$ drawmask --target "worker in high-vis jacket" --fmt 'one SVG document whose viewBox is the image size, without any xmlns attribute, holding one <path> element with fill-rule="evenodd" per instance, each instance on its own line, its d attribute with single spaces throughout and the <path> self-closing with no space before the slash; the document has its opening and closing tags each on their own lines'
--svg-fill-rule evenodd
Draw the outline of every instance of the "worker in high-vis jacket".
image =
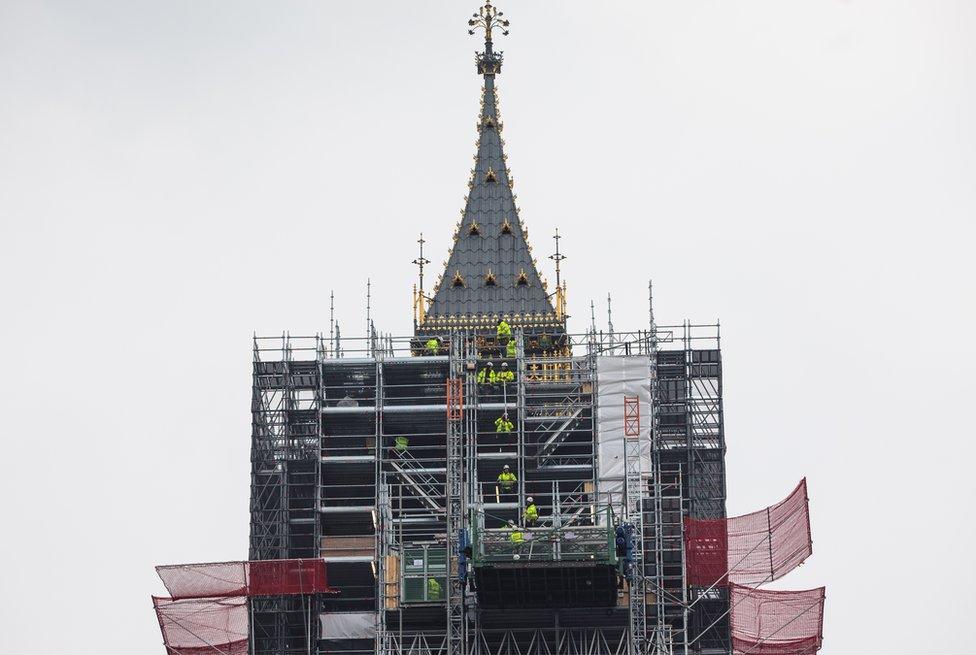
<svg viewBox="0 0 976 655">
<path fill-rule="evenodd" d="M 509 420 L 507 412 L 496 419 L 495 423 L 496 433 L 509 433 L 513 431 L 514 427 L 513 423 Z"/>
<path fill-rule="evenodd" d="M 502 362 L 501 366 L 501 370 L 497 373 L 496 378 L 497 382 L 504 384 L 504 383 L 513 382 L 515 378 L 514 373 L 510 370 L 507 362 Z"/>
<path fill-rule="evenodd" d="M 528 527 L 534 527 L 538 521 L 539 516 L 537 508 L 532 497 L 531 496 L 526 499 L 526 506 L 523 517 L 525 525 Z"/>
<path fill-rule="evenodd" d="M 510 471 L 510 466 L 506 464 L 503 466 L 503 470 L 498 476 L 497 480 L 500 487 L 503 491 L 511 491 L 517 483 L 517 476 Z"/>
<path fill-rule="evenodd" d="M 516 547 L 516 549 L 520 548 L 524 541 L 524 536 L 520 528 L 516 526 L 515 521 L 508 521 L 509 539 L 510 544 Z"/>
<path fill-rule="evenodd" d="M 394 452 L 399 456 L 405 455 L 408 450 L 409 446 L 409 438 L 405 436 L 398 436 L 394 438 Z"/>
<path fill-rule="evenodd" d="M 436 355 L 439 353 L 441 345 L 441 341 L 439 337 L 434 336 L 427 340 L 425 345 L 428 354 L 432 355 Z"/>
<path fill-rule="evenodd" d="M 496 325 L 496 337 L 500 345 L 506 345 L 509 341 L 512 335 L 512 331 L 510 325 L 503 318 L 499 318 Z"/>
<path fill-rule="evenodd" d="M 514 502 L 516 498 L 512 497 L 515 492 L 518 480 L 516 474 L 511 471 L 510 466 L 505 464 L 502 471 L 497 478 L 497 483 L 501 493 L 501 497 L 499 498 L 499 502 Z"/>
<path fill-rule="evenodd" d="M 430 576 L 427 580 L 427 601 L 437 601 L 441 600 L 441 584 L 434 578 Z"/>
<path fill-rule="evenodd" d="M 506 356 L 509 358 L 517 358 L 517 343 L 515 339 L 509 339 L 506 346 Z"/>
<path fill-rule="evenodd" d="M 487 362 L 483 368 L 478 372 L 477 381 L 480 384 L 495 384 L 497 379 L 496 373 L 494 371 L 492 362 Z"/>
</svg>

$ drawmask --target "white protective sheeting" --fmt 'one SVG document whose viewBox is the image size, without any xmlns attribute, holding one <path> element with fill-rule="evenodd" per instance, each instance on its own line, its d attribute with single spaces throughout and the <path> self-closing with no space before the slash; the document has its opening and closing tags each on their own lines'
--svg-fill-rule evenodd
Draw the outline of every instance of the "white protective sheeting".
<svg viewBox="0 0 976 655">
<path fill-rule="evenodd" d="M 346 612 L 342 613 L 324 613 L 320 614 L 321 631 L 322 639 L 332 640 L 347 639 L 371 639 L 375 637 L 376 631 L 375 623 L 376 619 L 375 613 L 369 612 L 359 612 L 353 613 Z"/>
<path fill-rule="evenodd" d="M 597 358 L 597 390 L 598 394 L 597 431 L 597 468 L 598 490 L 603 493 L 623 494 L 626 475 L 624 441 L 625 443 L 624 397 L 637 397 L 640 416 L 640 448 L 643 472 L 649 472 L 651 448 L 650 431 L 651 414 L 650 409 L 650 372 L 649 361 L 646 356 L 607 356 Z"/>
</svg>

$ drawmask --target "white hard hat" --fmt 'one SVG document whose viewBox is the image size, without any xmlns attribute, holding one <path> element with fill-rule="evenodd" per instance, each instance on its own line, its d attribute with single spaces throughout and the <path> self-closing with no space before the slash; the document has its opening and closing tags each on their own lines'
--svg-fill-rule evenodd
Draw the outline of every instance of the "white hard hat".
<svg viewBox="0 0 976 655">
<path fill-rule="evenodd" d="M 529 503 L 533 503 L 533 499 L 530 495 L 528 498 L 527 496 L 527 502 Z"/>
<path fill-rule="evenodd" d="M 511 468 L 507 464 L 503 466 L 503 470 L 508 470 Z"/>
</svg>

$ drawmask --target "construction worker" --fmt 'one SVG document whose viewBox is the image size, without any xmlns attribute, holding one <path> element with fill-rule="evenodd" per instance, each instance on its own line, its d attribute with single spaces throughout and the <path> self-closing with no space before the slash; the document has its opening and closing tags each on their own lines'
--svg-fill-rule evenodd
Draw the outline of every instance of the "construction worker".
<svg viewBox="0 0 976 655">
<path fill-rule="evenodd" d="M 517 345 L 515 339 L 509 339 L 506 346 L 506 356 L 509 358 L 517 358 Z"/>
<path fill-rule="evenodd" d="M 409 441 L 408 437 L 404 436 L 399 436 L 394 438 L 394 450 L 397 455 L 400 456 L 406 453 L 408 449 L 409 445 Z"/>
<path fill-rule="evenodd" d="M 502 416 L 498 417 L 495 422 L 496 433 L 510 433 L 514 428 L 513 423 L 509 419 L 506 411 Z"/>
<path fill-rule="evenodd" d="M 438 355 L 441 347 L 441 341 L 439 337 L 434 336 L 427 340 L 425 345 L 428 355 Z"/>
<path fill-rule="evenodd" d="M 515 378 L 514 374 L 509 368 L 507 362 L 502 362 L 501 367 L 501 371 L 497 372 L 496 379 L 498 382 L 503 384 L 509 382 L 513 382 Z"/>
<path fill-rule="evenodd" d="M 502 471 L 497 478 L 497 482 L 503 496 L 509 496 L 504 502 L 508 502 L 512 500 L 510 497 L 514 492 L 518 481 L 517 476 L 511 472 L 509 465 L 505 464 Z"/>
<path fill-rule="evenodd" d="M 538 510 L 531 496 L 526 499 L 526 507 L 524 513 L 524 521 L 527 527 L 534 527 L 538 521 Z"/>
<path fill-rule="evenodd" d="M 434 578 L 430 576 L 427 580 L 427 601 L 437 601 L 441 600 L 441 584 Z"/>
<path fill-rule="evenodd" d="M 496 327 L 496 337 L 499 344 L 503 346 L 507 344 L 511 337 L 512 333 L 510 325 L 503 318 L 499 318 Z"/>
<path fill-rule="evenodd" d="M 496 374 L 494 371 L 492 362 L 487 362 L 484 368 L 479 371 L 477 377 L 477 382 L 480 384 L 495 384 L 497 379 Z"/>
<path fill-rule="evenodd" d="M 512 520 L 508 521 L 509 539 L 510 544 L 517 550 L 519 551 L 524 541 L 524 535 Z"/>
</svg>

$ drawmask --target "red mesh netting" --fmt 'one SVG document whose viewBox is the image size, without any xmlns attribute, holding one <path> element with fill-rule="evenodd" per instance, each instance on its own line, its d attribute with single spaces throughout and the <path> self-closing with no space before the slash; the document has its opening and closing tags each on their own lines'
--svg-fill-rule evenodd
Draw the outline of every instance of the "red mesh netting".
<svg viewBox="0 0 976 655">
<path fill-rule="evenodd" d="M 730 585 L 731 618 L 731 628 L 734 653 L 741 655 L 812 655 L 820 649 L 822 642 L 822 631 L 825 591 L 823 587 L 802 591 L 769 591 L 734 585 Z"/>
<path fill-rule="evenodd" d="M 293 559 L 289 560 L 276 560 L 157 566 L 156 571 L 173 599 L 326 593 L 333 591 L 328 586 L 325 563 L 322 559 Z"/>
<path fill-rule="evenodd" d="M 156 571 L 173 599 L 247 596 L 245 562 L 225 562 L 218 563 L 157 566 Z"/>
<path fill-rule="evenodd" d="M 806 480 L 804 478 L 792 493 L 783 501 L 766 509 L 742 516 L 725 519 L 709 520 L 685 519 L 685 537 L 688 584 L 698 586 L 725 585 L 731 583 L 756 585 L 780 578 L 803 562 L 812 552 Z"/>
<path fill-rule="evenodd" d="M 328 585 L 324 560 L 318 559 L 305 560 L 298 559 L 294 560 L 270 560 L 249 562 L 248 596 L 325 593 L 332 591 Z"/>
<path fill-rule="evenodd" d="M 165 598 L 152 597 L 168 655 L 248 655 L 248 616 L 246 604 L 247 600 L 243 597 L 176 600 Z"/>
</svg>

